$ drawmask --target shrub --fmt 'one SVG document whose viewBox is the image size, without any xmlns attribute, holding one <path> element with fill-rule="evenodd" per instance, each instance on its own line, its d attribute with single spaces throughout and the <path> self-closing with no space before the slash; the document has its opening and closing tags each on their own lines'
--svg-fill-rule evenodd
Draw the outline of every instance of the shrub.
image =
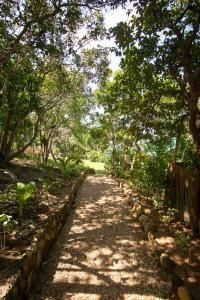
<svg viewBox="0 0 200 300">
<path fill-rule="evenodd" d="M 30 182 L 26 184 L 21 182 L 18 182 L 16 185 L 15 189 L 12 190 L 14 193 L 18 202 L 19 208 L 19 224 L 21 224 L 22 217 L 23 213 L 24 205 L 26 204 L 27 200 L 31 198 L 32 196 L 36 191 L 36 186 L 34 182 Z"/>
<path fill-rule="evenodd" d="M 175 239 L 176 244 L 178 247 L 183 248 L 187 247 L 189 242 L 190 237 L 186 235 L 183 233 L 178 233 Z"/>
<path fill-rule="evenodd" d="M 3 230 L 9 231 L 15 227 L 17 223 L 16 221 L 12 220 L 12 216 L 4 214 L 0 214 L 0 231 Z"/>
<path fill-rule="evenodd" d="M 81 171 L 85 169 L 84 168 L 77 156 L 74 156 L 72 157 L 59 158 L 55 161 L 50 163 L 52 164 L 51 165 L 57 168 L 58 168 L 61 173 L 61 176 L 64 178 L 76 177 L 80 175 Z"/>
<path fill-rule="evenodd" d="M 166 213 L 167 214 L 163 216 L 163 221 L 168 224 L 174 219 L 177 211 L 175 208 L 168 208 Z"/>
</svg>

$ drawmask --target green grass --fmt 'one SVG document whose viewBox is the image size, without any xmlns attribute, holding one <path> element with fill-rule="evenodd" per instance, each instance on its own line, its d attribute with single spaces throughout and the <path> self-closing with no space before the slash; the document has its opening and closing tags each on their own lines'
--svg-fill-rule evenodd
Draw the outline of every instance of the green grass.
<svg viewBox="0 0 200 300">
<path fill-rule="evenodd" d="M 98 162 L 94 162 L 87 160 L 83 160 L 85 167 L 87 167 L 95 169 L 97 175 L 98 174 L 105 174 L 106 172 L 105 170 L 104 163 Z"/>
</svg>

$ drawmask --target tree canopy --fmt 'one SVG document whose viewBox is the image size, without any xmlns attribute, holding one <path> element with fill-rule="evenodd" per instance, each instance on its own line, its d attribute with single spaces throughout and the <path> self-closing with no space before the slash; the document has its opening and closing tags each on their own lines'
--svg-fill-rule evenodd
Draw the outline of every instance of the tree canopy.
<svg viewBox="0 0 200 300">
<path fill-rule="evenodd" d="M 200 136 L 198 126 L 196 120 L 199 114 L 198 105 L 200 89 L 199 88 L 200 73 L 199 62 L 200 58 L 199 54 L 200 22 L 200 7 L 199 1 L 133 1 L 134 11 L 129 23 L 120 23 L 114 28 L 110 30 L 120 48 L 123 55 L 121 65 L 133 89 L 137 86 L 135 83 L 139 77 L 141 86 L 139 92 L 146 93 L 149 87 L 152 91 L 153 86 L 159 95 L 157 96 L 163 100 L 176 95 L 176 101 L 179 102 L 179 109 L 182 105 L 182 112 L 175 114 L 181 118 L 184 113 L 189 114 L 189 128 L 192 135 L 197 155 L 197 167 L 199 170 L 200 148 Z M 165 85 L 164 91 L 162 85 L 159 81 L 163 81 Z M 153 92 L 153 97 L 157 94 Z M 152 97 L 150 94 L 151 100 L 152 104 Z"/>
</svg>

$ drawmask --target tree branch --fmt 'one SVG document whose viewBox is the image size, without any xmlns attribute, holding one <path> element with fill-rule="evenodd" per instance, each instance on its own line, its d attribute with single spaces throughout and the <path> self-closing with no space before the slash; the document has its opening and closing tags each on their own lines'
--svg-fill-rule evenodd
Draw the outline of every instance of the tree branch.
<svg viewBox="0 0 200 300">
<path fill-rule="evenodd" d="M 169 66 L 169 71 L 171 76 L 178 84 L 181 90 L 182 95 L 185 97 L 187 96 L 186 84 L 184 80 L 182 79 L 175 69 L 176 68 L 174 68 L 171 66 Z"/>
<path fill-rule="evenodd" d="M 90 10 L 95 10 L 99 11 L 102 8 L 108 5 L 112 6 L 117 5 L 119 5 L 121 1 L 109 1 L 111 0 L 105 1 L 98 1 L 96 4 L 92 5 L 87 3 L 87 1 L 81 3 L 75 2 L 70 3 L 68 2 L 63 3 L 59 0 L 57 5 L 56 1 L 53 2 L 54 11 L 35 17 L 31 20 L 26 22 L 24 26 L 17 36 L 15 40 L 7 47 L 0 51 L 0 63 L 3 63 L 10 55 L 14 53 L 15 49 L 20 43 L 21 40 L 26 33 L 30 30 L 32 25 L 42 21 L 47 20 L 53 17 L 54 17 L 61 12 L 62 12 L 62 9 L 66 8 L 75 7 L 86 8 Z M 27 18 L 24 15 L 22 19 L 23 19 Z"/>
<path fill-rule="evenodd" d="M 29 141 L 30 142 L 28 142 L 18 150 L 14 152 L 9 155 L 8 154 L 7 160 L 10 161 L 18 155 L 22 153 L 33 143 L 37 136 L 39 129 L 39 124 L 41 120 L 42 116 L 41 114 L 40 117 L 39 115 L 35 124 L 34 131 L 34 133 L 32 137 Z"/>
<path fill-rule="evenodd" d="M 200 18 L 200 14 L 197 20 L 197 23 L 193 24 L 193 29 L 192 33 L 188 36 L 184 44 L 184 47 L 186 50 L 191 48 L 191 46 L 193 42 L 197 35 L 199 28 Z"/>
<path fill-rule="evenodd" d="M 194 74 L 194 79 L 195 81 L 199 81 L 200 79 L 200 67 L 198 67 Z"/>
</svg>

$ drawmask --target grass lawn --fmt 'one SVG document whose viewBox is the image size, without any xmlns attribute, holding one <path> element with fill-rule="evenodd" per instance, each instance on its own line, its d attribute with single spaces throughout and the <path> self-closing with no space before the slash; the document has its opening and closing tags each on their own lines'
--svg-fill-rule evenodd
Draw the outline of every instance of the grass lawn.
<svg viewBox="0 0 200 300">
<path fill-rule="evenodd" d="M 97 175 L 98 174 L 105 174 L 106 172 L 104 167 L 104 163 L 98 162 L 93 162 L 89 160 L 83 160 L 85 166 L 91 168 L 95 169 Z"/>
</svg>

